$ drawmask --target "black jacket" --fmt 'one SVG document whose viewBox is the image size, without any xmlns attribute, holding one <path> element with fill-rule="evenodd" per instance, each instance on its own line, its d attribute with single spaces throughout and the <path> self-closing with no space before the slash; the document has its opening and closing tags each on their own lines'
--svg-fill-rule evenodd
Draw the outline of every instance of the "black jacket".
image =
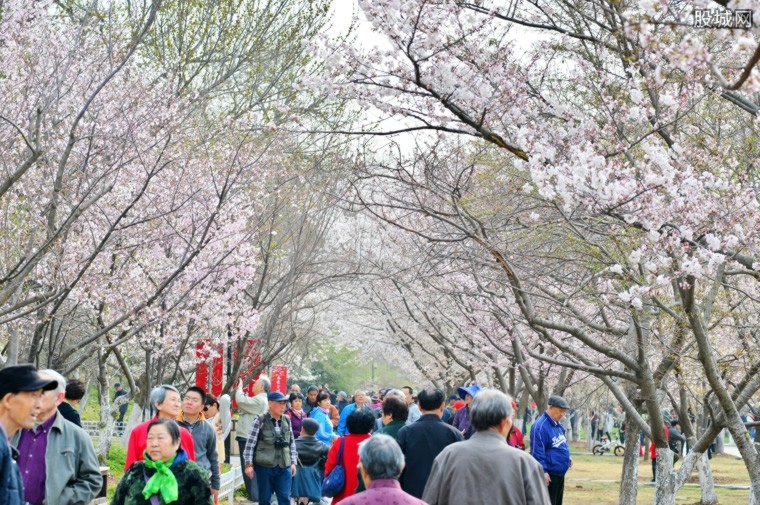
<svg viewBox="0 0 760 505">
<path fill-rule="evenodd" d="M 75 424 L 80 427 L 82 427 L 80 417 L 80 415 L 76 409 L 74 409 L 69 403 L 63 402 L 58 405 L 58 409 L 62 416 L 67 420 Z"/>
<path fill-rule="evenodd" d="M 400 429 L 396 437 L 405 457 L 406 466 L 399 480 L 403 490 L 417 498 L 421 498 L 435 458 L 449 445 L 463 440 L 462 434 L 455 428 L 445 423 L 436 414 L 424 414 L 417 421 Z"/>
<path fill-rule="evenodd" d="M 301 436 L 295 440 L 299 461 L 304 466 L 310 466 L 320 461 L 320 467 L 323 468 L 326 460 L 329 449 L 328 446 L 319 440 L 312 436 Z"/>
</svg>

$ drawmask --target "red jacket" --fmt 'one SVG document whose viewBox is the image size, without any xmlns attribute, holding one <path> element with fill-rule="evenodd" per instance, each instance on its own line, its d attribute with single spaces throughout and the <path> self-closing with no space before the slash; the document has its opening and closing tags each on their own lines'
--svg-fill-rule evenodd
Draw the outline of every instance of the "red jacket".
<svg viewBox="0 0 760 505">
<path fill-rule="evenodd" d="M 333 498 L 332 503 L 333 505 L 348 497 L 353 495 L 358 483 L 358 475 L 357 470 L 359 461 L 358 448 L 359 444 L 365 440 L 370 438 L 371 434 L 349 434 L 335 440 L 332 445 L 328 454 L 325 466 L 325 475 L 328 475 L 336 465 L 341 443 L 341 439 L 345 439 L 343 454 L 343 465 L 345 469 L 346 477 L 346 484 L 343 490 Z"/>
<path fill-rule="evenodd" d="M 521 450 L 525 450 L 525 445 L 523 433 L 521 431 L 517 426 L 513 425 L 507 437 L 507 441 L 508 445 L 512 446 Z"/>
<path fill-rule="evenodd" d="M 656 460 L 656 448 L 653 442 L 650 442 L 650 456 L 652 460 Z M 669 428 L 666 426 L 664 426 L 666 436 L 666 440 L 669 440 Z"/>
<path fill-rule="evenodd" d="M 135 461 L 143 461 L 144 457 L 144 452 L 147 447 L 147 430 L 149 425 L 156 417 L 134 427 L 130 435 L 126 456 L 125 473 Z M 194 442 L 191 434 L 185 427 L 180 427 L 180 445 L 184 450 L 190 460 L 195 461 L 194 448 Z"/>
</svg>

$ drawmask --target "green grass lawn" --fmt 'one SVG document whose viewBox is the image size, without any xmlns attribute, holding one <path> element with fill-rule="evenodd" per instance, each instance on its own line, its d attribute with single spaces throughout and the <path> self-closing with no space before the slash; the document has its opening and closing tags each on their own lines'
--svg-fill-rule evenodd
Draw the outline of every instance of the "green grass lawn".
<svg viewBox="0 0 760 505">
<path fill-rule="evenodd" d="M 619 484 L 622 471 L 623 458 L 608 454 L 597 456 L 580 453 L 585 451 L 585 443 L 580 444 L 574 443 L 572 447 L 574 465 L 566 476 L 564 503 L 572 505 L 605 504 L 618 504 Z M 710 460 L 716 485 L 749 485 L 749 478 L 744 462 L 728 455 L 719 455 Z M 649 482 L 652 476 L 651 469 L 651 461 L 641 458 L 639 468 L 639 481 L 638 504 L 649 504 L 653 503 L 654 487 Z M 700 493 L 697 474 L 695 470 L 690 479 L 690 484 L 680 489 L 677 494 L 677 504 L 692 504 L 700 502 Z M 717 487 L 716 492 L 722 505 L 747 504 L 749 491 L 745 489 L 730 489 Z M 682 462 L 678 462 L 675 469 L 680 468 Z"/>
<path fill-rule="evenodd" d="M 124 467 L 126 460 L 126 448 L 119 443 L 114 441 L 111 446 L 108 459 L 109 474 L 109 478 L 107 496 L 108 500 L 110 501 L 114 493 L 119 480 L 124 475 Z"/>
</svg>

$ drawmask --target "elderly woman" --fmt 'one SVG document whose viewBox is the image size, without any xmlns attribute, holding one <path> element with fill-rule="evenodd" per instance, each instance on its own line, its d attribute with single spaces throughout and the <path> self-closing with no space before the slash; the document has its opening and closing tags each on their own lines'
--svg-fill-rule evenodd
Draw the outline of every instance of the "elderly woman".
<svg viewBox="0 0 760 505">
<path fill-rule="evenodd" d="M 405 426 L 409 414 L 409 410 L 407 404 L 398 398 L 394 397 L 386 397 L 382 404 L 381 417 L 383 427 L 375 433 L 388 435 L 396 439 L 398 431 Z"/>
<path fill-rule="evenodd" d="M 425 505 L 423 501 L 409 494 L 402 490 L 398 480 L 405 464 L 404 456 L 399 446 L 394 439 L 386 435 L 377 434 L 361 444 L 359 450 L 359 471 L 368 490 L 345 499 L 342 503 L 346 505 L 374 504 L 383 505 Z"/>
<path fill-rule="evenodd" d="M 200 466 L 189 460 L 186 453 L 180 446 L 180 428 L 174 420 L 158 417 L 149 424 L 147 432 L 147 447 L 144 454 L 144 460 L 135 462 L 123 476 L 110 503 L 116 505 L 211 505 L 212 501 L 208 475 Z"/>
</svg>

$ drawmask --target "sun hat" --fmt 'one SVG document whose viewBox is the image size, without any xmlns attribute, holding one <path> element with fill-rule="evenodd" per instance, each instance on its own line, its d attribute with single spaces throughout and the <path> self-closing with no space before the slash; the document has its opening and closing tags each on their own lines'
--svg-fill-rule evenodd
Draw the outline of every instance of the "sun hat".
<svg viewBox="0 0 760 505">
<path fill-rule="evenodd" d="M 458 387 L 457 391 L 461 399 L 464 400 L 468 394 L 474 398 L 480 390 L 480 388 L 477 384 L 473 384 L 467 387 Z"/>
</svg>

